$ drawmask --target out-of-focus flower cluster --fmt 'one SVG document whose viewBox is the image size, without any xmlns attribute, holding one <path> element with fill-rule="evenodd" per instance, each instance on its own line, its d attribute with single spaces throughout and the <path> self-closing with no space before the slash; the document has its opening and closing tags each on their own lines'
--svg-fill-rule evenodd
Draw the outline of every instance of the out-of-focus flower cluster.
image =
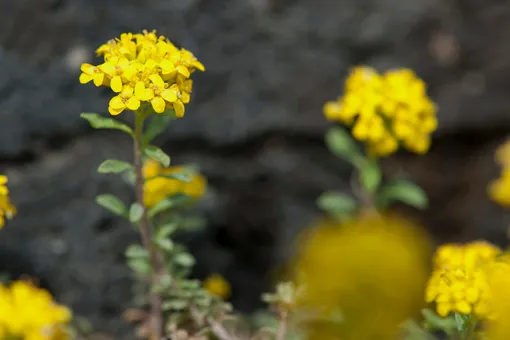
<svg viewBox="0 0 510 340">
<path fill-rule="evenodd" d="M 109 41 L 97 49 L 97 54 L 104 57 L 104 62 L 96 66 L 86 63 L 81 66 L 80 82 L 84 84 L 92 81 L 96 86 L 109 86 L 117 95 L 110 100 L 109 107 L 110 114 L 117 115 L 126 110 L 138 110 L 144 102 L 150 103 L 155 113 L 161 113 L 168 109 L 174 109 L 177 117 L 183 117 L 185 109 L 184 105 L 189 103 L 193 84 L 190 75 L 196 70 L 204 71 L 204 66 L 196 59 L 192 53 L 183 48 L 179 49 L 163 36 L 158 36 L 155 31 L 149 32 L 145 31 L 140 34 L 124 33 L 118 38 Z"/>
<path fill-rule="evenodd" d="M 16 213 L 16 209 L 10 200 L 9 195 L 9 191 L 7 185 L 8 180 L 6 176 L 0 174 L 0 229 L 5 225 L 5 219 L 11 219 Z"/>
<path fill-rule="evenodd" d="M 15 281 L 9 286 L 0 286 L 0 339 L 46 340 L 60 340 L 71 339 L 64 328 L 70 321 L 72 316 L 69 309 L 54 302 L 50 293 L 43 289 L 37 288 L 28 282 L 22 281 Z"/>
<path fill-rule="evenodd" d="M 351 127 L 353 136 L 367 145 L 369 153 L 375 156 L 386 156 L 395 152 L 401 145 L 415 153 L 422 154 L 428 151 L 430 144 L 430 134 L 437 129 L 436 106 L 427 95 L 425 83 L 410 69 L 398 69 L 388 71 L 381 75 L 371 67 L 360 66 L 354 68 L 346 81 L 344 94 L 335 101 L 327 102 L 324 107 L 324 112 L 327 119 L 340 122 Z"/>
<path fill-rule="evenodd" d="M 228 281 L 222 276 L 218 274 L 212 274 L 204 280 L 203 285 L 204 289 L 212 295 L 222 299 L 226 299 L 230 296 L 231 292 L 231 287 Z"/>
<path fill-rule="evenodd" d="M 496 162 L 500 165 L 502 169 L 501 176 L 497 179 L 491 182 L 488 189 L 489 195 L 493 201 L 501 205 L 506 207 L 510 207 L 510 139 L 498 148 L 496 152 L 495 157 Z"/>
<path fill-rule="evenodd" d="M 159 163 L 149 158 L 144 164 L 143 173 L 145 179 L 144 190 L 144 198 L 146 207 L 151 207 L 168 197 L 177 194 L 184 194 L 197 199 L 203 196 L 205 192 L 207 184 L 205 177 L 199 174 L 191 174 L 191 182 L 186 182 L 173 178 L 163 177 L 166 175 L 170 175 L 184 171 L 186 167 L 178 166 L 173 166 L 166 168 Z"/>
<path fill-rule="evenodd" d="M 327 221 L 320 224 L 304 237 L 301 246 L 300 252 L 295 262 L 296 283 L 302 290 L 297 305 L 315 316 L 306 327 L 310 339 L 340 339 L 344 340 L 365 339 L 394 339 L 401 322 L 414 315 L 422 308 L 425 284 L 429 273 L 427 263 L 431 253 L 428 238 L 421 230 L 407 221 L 392 217 L 377 217 L 368 215 L 359 220 L 343 224 Z"/>
<path fill-rule="evenodd" d="M 491 312 L 488 305 L 488 300 L 491 296 L 488 281 L 487 268 L 502 253 L 499 248 L 489 243 L 482 241 L 476 241 L 465 245 L 447 244 L 440 247 L 437 251 L 434 260 L 434 270 L 428 283 L 426 293 L 426 301 L 430 303 L 434 302 L 439 315 L 444 317 L 453 312 L 469 315 L 474 315 L 480 319 L 488 318 Z"/>
<path fill-rule="evenodd" d="M 508 254 L 506 254 L 488 268 L 488 280 L 489 288 L 491 293 L 488 301 L 488 305 L 492 313 L 492 317 L 486 324 L 486 330 L 485 339 L 490 340 L 505 340 L 510 339 L 510 324 L 508 321 L 508 316 L 510 312 L 510 259 Z"/>
</svg>

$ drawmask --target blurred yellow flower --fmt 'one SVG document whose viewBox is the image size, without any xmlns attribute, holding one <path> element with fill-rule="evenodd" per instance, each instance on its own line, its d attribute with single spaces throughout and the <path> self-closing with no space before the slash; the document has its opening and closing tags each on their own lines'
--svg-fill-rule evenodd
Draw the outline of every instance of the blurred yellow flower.
<svg viewBox="0 0 510 340">
<path fill-rule="evenodd" d="M 507 317 L 510 312 L 510 264 L 508 255 L 500 261 L 494 262 L 488 271 L 489 285 L 491 293 L 488 303 L 490 309 L 492 313 L 492 317 L 486 324 L 486 333 L 484 339 L 491 340 L 506 340 L 510 339 L 510 323 L 508 323 Z"/>
<path fill-rule="evenodd" d="M 70 339 L 64 328 L 70 321 L 72 316 L 69 309 L 54 302 L 51 295 L 45 289 L 40 289 L 27 282 L 21 281 L 17 281 L 8 286 L 0 286 L 0 338 L 31 340 L 59 340 Z"/>
<path fill-rule="evenodd" d="M 6 176 L 0 174 L 0 230 L 5 224 L 5 219 L 11 219 L 16 213 L 16 209 L 10 200 L 9 195 L 9 191 L 7 185 L 8 180 Z"/>
<path fill-rule="evenodd" d="M 506 169 L 503 169 L 501 177 L 495 180 L 490 183 L 488 189 L 488 193 L 492 200 L 502 206 L 506 207 L 510 207 L 510 168 Z"/>
<path fill-rule="evenodd" d="M 386 216 L 378 217 L 369 215 L 358 220 L 342 224 L 329 221 L 324 221 L 307 233 L 303 239 L 294 265 L 296 284 L 303 289 L 297 303 L 298 307 L 308 311 L 315 316 L 305 327 L 310 339 L 329 339 L 356 340 L 375 339 L 382 340 L 394 338 L 402 322 L 418 313 L 423 304 L 423 296 L 428 273 L 428 261 L 430 254 L 430 244 L 427 235 L 419 228 L 407 221 L 399 218 Z"/>
<path fill-rule="evenodd" d="M 196 70 L 205 71 L 204 65 L 196 59 L 192 53 L 182 48 L 178 49 L 165 36 L 157 36 L 155 31 L 144 31 L 140 34 L 124 33 L 119 37 L 111 40 L 97 49 L 97 54 L 104 56 L 104 62 L 99 65 L 83 64 L 81 68 L 80 83 L 84 84 L 92 81 L 97 86 L 108 86 L 117 95 L 110 99 L 109 109 L 110 115 L 117 115 L 126 109 L 133 110 L 138 110 L 143 102 L 149 103 L 155 113 L 161 113 L 168 109 L 173 109 L 177 117 L 183 117 L 185 109 L 184 105 L 189 103 L 192 89 L 191 73 Z"/>
<path fill-rule="evenodd" d="M 222 299 L 226 299 L 230 297 L 231 289 L 230 285 L 226 279 L 222 276 L 218 274 L 212 274 L 204 280 L 203 285 L 204 289 L 208 291 L 212 295 Z"/>
<path fill-rule="evenodd" d="M 352 128 L 352 133 L 355 138 L 366 143 L 369 153 L 375 156 L 386 156 L 395 152 L 400 145 L 415 153 L 422 154 L 428 151 L 430 144 L 430 134 L 437 129 L 436 107 L 427 95 L 425 83 L 410 69 L 398 69 L 388 71 L 381 75 L 374 68 L 363 66 L 353 68 L 346 82 L 344 95 L 334 101 L 328 102 L 324 105 L 324 114 L 328 120 L 338 121 Z"/>
<path fill-rule="evenodd" d="M 490 294 L 486 269 L 502 252 L 499 248 L 485 241 L 476 241 L 464 245 L 456 244 L 445 244 L 437 249 L 434 259 L 434 270 L 428 282 L 425 299 L 427 303 L 435 303 L 436 310 L 439 315 L 444 317 L 451 313 L 456 312 L 464 314 L 474 315 L 481 319 L 487 318 L 490 312 L 488 301 Z"/>
<path fill-rule="evenodd" d="M 146 206 L 150 208 L 169 196 L 177 194 L 185 194 L 196 199 L 201 198 L 205 192 L 207 184 L 205 177 L 199 174 L 191 174 L 191 182 L 184 182 L 174 178 L 156 177 L 157 176 L 171 175 L 185 170 L 185 166 L 174 166 L 165 168 L 159 163 L 149 158 L 144 165 L 143 172 L 145 180 L 144 189 L 144 202 Z"/>
</svg>

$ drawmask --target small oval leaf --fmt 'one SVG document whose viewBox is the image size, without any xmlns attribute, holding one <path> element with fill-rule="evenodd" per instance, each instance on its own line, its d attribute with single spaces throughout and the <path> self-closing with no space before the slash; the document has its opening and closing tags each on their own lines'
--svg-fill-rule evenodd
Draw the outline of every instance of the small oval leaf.
<svg viewBox="0 0 510 340">
<path fill-rule="evenodd" d="M 93 128 L 100 129 L 113 129 L 120 130 L 129 134 L 132 136 L 133 132 L 131 128 L 124 124 L 112 118 L 102 116 L 98 114 L 92 113 L 82 113 L 80 118 L 86 119 Z"/>
<path fill-rule="evenodd" d="M 158 147 L 152 145 L 148 145 L 144 150 L 146 155 L 154 160 L 160 162 L 163 166 L 168 167 L 170 164 L 170 158 L 163 150 Z"/>
<path fill-rule="evenodd" d="M 110 194 L 104 194 L 96 197 L 96 203 L 103 207 L 104 208 L 117 215 L 125 217 L 127 216 L 127 209 L 123 202 L 115 196 Z"/>
<path fill-rule="evenodd" d="M 140 204 L 136 202 L 131 205 L 129 212 L 129 219 L 131 223 L 138 223 L 141 219 L 143 215 L 144 211 L 144 207 Z"/>
<path fill-rule="evenodd" d="M 134 167 L 130 164 L 126 162 L 118 160 L 106 160 L 99 166 L 98 171 L 100 173 L 121 173 L 125 171 L 133 168 Z"/>
</svg>

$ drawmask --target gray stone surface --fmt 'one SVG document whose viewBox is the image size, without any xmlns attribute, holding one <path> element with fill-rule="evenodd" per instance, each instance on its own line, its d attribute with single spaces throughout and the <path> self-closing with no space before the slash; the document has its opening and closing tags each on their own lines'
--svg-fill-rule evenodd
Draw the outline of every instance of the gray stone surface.
<svg viewBox="0 0 510 340">
<path fill-rule="evenodd" d="M 161 34 L 193 51 L 207 67 L 207 73 L 195 75 L 196 90 L 184 120 L 177 121 L 159 141 L 177 162 L 196 162 L 208 177 L 211 188 L 199 211 L 209 220 L 208 232 L 190 237 L 187 241 L 198 258 L 197 276 L 213 270 L 223 272 L 234 286 L 233 304 L 245 311 L 256 306 L 260 293 L 272 282 L 267 270 L 283 261 L 295 234 L 319 215 L 313 201 L 325 188 L 346 189 L 350 168 L 326 152 L 322 140 L 327 124 L 320 113 L 323 102 L 338 96 L 349 67 L 364 62 L 382 70 L 397 66 L 411 67 L 429 83 L 430 92 L 440 107 L 440 125 L 431 154 L 422 158 L 399 156 L 385 163 L 388 175 L 401 168 L 412 174 L 431 193 L 432 210 L 421 217 L 440 239 L 486 237 L 500 242 L 509 217 L 486 199 L 485 185 L 497 173 L 490 154 L 510 126 L 509 112 L 510 66 L 505 50 L 510 42 L 510 5 L 494 0 L 435 1 L 431 0 L 92 0 L 23 0 L 1 2 L 0 20 L 0 170 L 10 175 L 13 198 L 19 209 L 19 216 L 1 232 L 0 243 L 5 265 L 13 274 L 26 271 L 40 276 L 62 301 L 72 306 L 77 314 L 90 318 L 97 328 L 127 339 L 128 327 L 119 319 L 123 309 L 130 306 L 130 276 L 123 264 L 123 249 L 137 238 L 129 226 L 97 207 L 92 199 L 100 192 L 118 192 L 126 201 L 131 198 L 129 190 L 118 181 L 94 173 L 98 164 L 109 155 L 129 159 L 130 145 L 122 135 L 93 132 L 79 117 L 80 112 L 105 112 L 109 92 L 78 84 L 80 62 L 95 60 L 93 50 L 101 43 L 125 31 L 157 28 Z"/>
</svg>

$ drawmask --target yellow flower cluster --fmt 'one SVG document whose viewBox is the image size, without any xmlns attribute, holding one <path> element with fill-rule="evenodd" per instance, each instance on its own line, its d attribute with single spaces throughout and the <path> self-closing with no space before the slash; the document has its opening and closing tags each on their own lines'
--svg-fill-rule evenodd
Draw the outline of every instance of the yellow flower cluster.
<svg viewBox="0 0 510 340">
<path fill-rule="evenodd" d="M 497 179 L 491 182 L 488 188 L 488 193 L 492 200 L 497 203 L 501 205 L 506 207 L 510 207 L 510 139 L 497 149 L 495 157 L 496 162 L 502 167 L 502 171 L 501 176 Z"/>
<path fill-rule="evenodd" d="M 96 86 L 109 86 L 117 95 L 110 100 L 109 107 L 110 114 L 117 115 L 127 109 L 135 111 L 145 102 L 150 103 L 155 113 L 161 113 L 168 109 L 173 109 L 177 117 L 183 117 L 185 104 L 189 103 L 193 84 L 190 75 L 196 70 L 205 71 L 204 65 L 195 58 L 193 54 L 183 48 L 179 49 L 163 36 L 157 36 L 155 31 L 150 32 L 144 31 L 140 34 L 124 33 L 118 38 L 109 41 L 97 49 L 97 54 L 104 56 L 104 63 L 96 66 L 86 63 L 81 66 L 80 82 L 84 84 L 92 81 Z"/>
<path fill-rule="evenodd" d="M 492 312 L 492 318 L 487 322 L 486 329 L 485 339 L 490 340 L 505 340 L 510 339 L 510 323 L 508 323 L 507 317 L 510 312 L 510 262 L 507 255 L 500 260 L 494 263 L 493 264 L 488 271 L 489 281 L 489 287 L 491 292 L 491 296 L 489 300 L 489 307 Z"/>
<path fill-rule="evenodd" d="M 144 163 L 143 174 L 145 179 L 144 190 L 144 204 L 148 207 L 152 207 L 164 199 L 175 194 L 185 194 L 197 199 L 203 196 L 205 192 L 207 184 L 206 178 L 199 174 L 193 174 L 191 177 L 191 182 L 184 182 L 177 179 L 162 177 L 165 175 L 171 175 L 185 170 L 185 167 L 179 166 L 175 166 L 164 168 L 159 162 L 149 159 Z"/>
<path fill-rule="evenodd" d="M 425 83 L 410 69 L 398 69 L 388 71 L 381 75 L 371 67 L 360 66 L 353 69 L 345 83 L 345 93 L 335 101 L 327 102 L 324 107 L 324 113 L 327 119 L 333 121 L 338 121 L 352 128 L 352 134 L 358 140 L 366 143 L 369 153 L 375 156 L 387 156 L 397 151 L 399 144 L 411 151 L 420 154 L 427 152 L 430 146 L 430 134 L 437 129 L 436 109 L 435 105 L 427 95 Z"/>
<path fill-rule="evenodd" d="M 5 218 L 10 219 L 16 214 L 16 209 L 10 201 L 9 195 L 9 191 L 6 185 L 8 181 L 7 177 L 3 175 L 0 175 L 0 229 L 5 225 Z"/>
<path fill-rule="evenodd" d="M 426 302 L 435 304 L 437 313 L 444 317 L 453 312 L 474 315 L 481 319 L 488 318 L 491 312 L 488 305 L 490 293 L 486 268 L 501 254 L 501 250 L 492 244 L 482 241 L 477 241 L 464 245 L 446 244 L 437 250 L 434 260 L 434 270 L 427 285 L 426 296 Z"/>
<path fill-rule="evenodd" d="M 344 340 L 373 339 L 385 340 L 394 339 L 401 323 L 419 311 L 423 304 L 424 287 L 428 276 L 427 260 L 430 256 L 430 246 L 428 238 L 422 230 L 404 220 L 386 216 L 380 217 L 368 215 L 358 220 L 342 224 L 326 221 L 313 228 L 305 234 L 300 243 L 300 251 L 294 264 L 296 285 L 302 289 L 296 305 L 316 316 L 305 328 L 308 333 L 308 339 L 340 339 Z"/>
<path fill-rule="evenodd" d="M 21 281 L 15 281 L 9 286 L 0 286 L 0 339 L 46 340 L 60 340 L 71 339 L 64 328 L 70 321 L 72 316 L 69 309 L 54 302 L 51 295 L 46 290 L 40 289 L 27 282 Z"/>
<path fill-rule="evenodd" d="M 230 296 L 231 292 L 231 288 L 229 282 L 222 276 L 218 274 L 212 274 L 204 280 L 203 285 L 204 289 L 212 295 L 217 297 L 221 299 L 226 299 Z"/>
</svg>

